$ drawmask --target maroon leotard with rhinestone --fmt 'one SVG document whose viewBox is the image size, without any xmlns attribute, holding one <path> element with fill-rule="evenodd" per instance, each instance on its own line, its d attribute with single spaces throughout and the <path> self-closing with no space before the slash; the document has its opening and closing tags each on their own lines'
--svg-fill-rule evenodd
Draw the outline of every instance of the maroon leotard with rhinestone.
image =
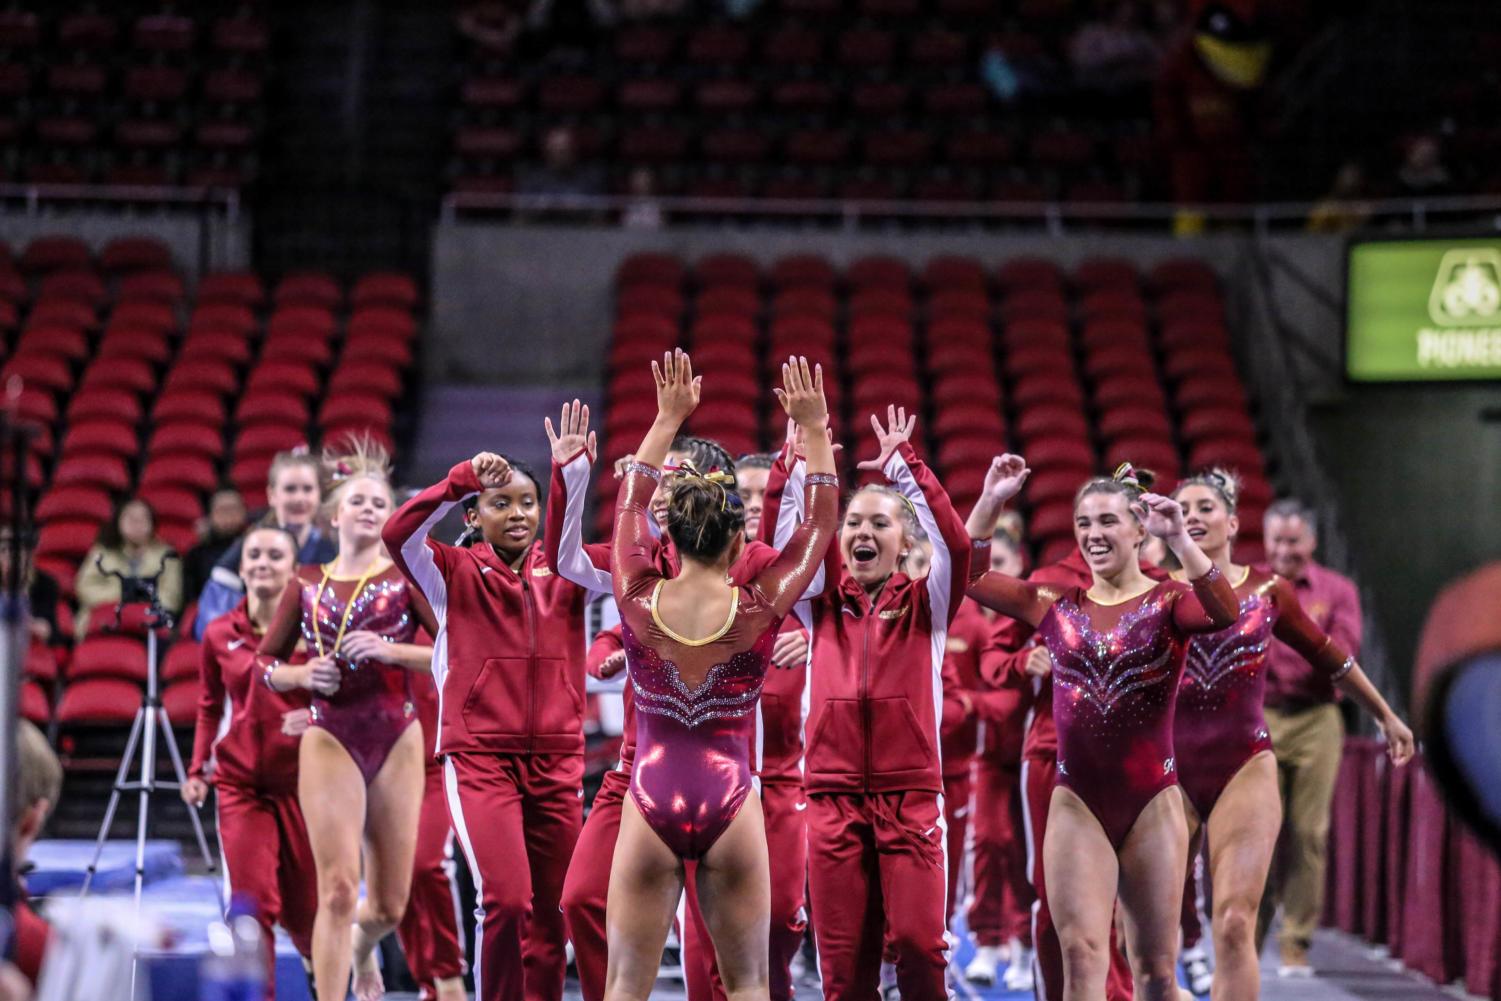
<svg viewBox="0 0 1501 1001">
<path fill-rule="evenodd" d="M 1303 614 L 1287 582 L 1267 571 L 1249 568 L 1236 588 L 1240 618 L 1228 629 L 1193 637 L 1188 646 L 1184 673 L 1180 684 L 1174 731 L 1180 782 L 1189 801 L 1201 819 L 1207 819 L 1228 783 L 1252 757 L 1273 747 L 1263 713 L 1266 654 L 1272 637 L 1281 639 L 1337 680 L 1355 663 Z M 1283 614 L 1289 603 L 1297 609 L 1292 615 Z"/>
<path fill-rule="evenodd" d="M 614 541 L 614 591 L 622 622 L 622 638 L 636 709 L 636 750 L 629 791 L 637 810 L 668 847 L 682 859 L 701 858 L 734 820 L 751 787 L 750 755 L 757 703 L 780 623 L 812 579 L 834 534 L 837 509 L 837 480 L 831 476 L 808 476 L 808 516 L 775 561 L 748 585 L 734 589 L 730 616 L 722 629 L 706 640 L 689 640 L 671 631 L 656 613 L 657 598 L 666 579 L 653 558 L 654 543 L 647 522 L 647 507 L 659 474 L 653 467 L 631 464 L 619 496 Z"/>
<path fill-rule="evenodd" d="M 1119 851 L 1141 811 L 1162 791 L 1178 782 L 1173 735 L 1176 695 L 1189 633 L 1209 631 L 1234 621 L 1234 594 L 1216 569 L 1188 585 L 1174 581 L 1161 582 L 1143 594 L 1116 605 L 1099 605 L 1080 588 L 1057 589 L 989 572 L 969 591 L 982 605 L 1034 624 L 1052 659 L 1053 713 L 1058 735 L 1058 783 L 1074 792 L 1094 814 L 1113 846 Z"/>
<path fill-rule="evenodd" d="M 390 643 L 409 643 L 427 618 L 426 606 L 414 601 L 414 593 L 401 573 L 392 565 L 366 580 L 356 595 L 356 580 L 329 577 L 325 586 L 322 566 L 310 565 L 299 568 L 298 577 L 289 587 L 261 646 L 261 653 L 282 659 L 290 655 L 300 633 L 310 658 L 318 655 L 319 643 L 341 669 L 340 688 L 330 697 L 315 695 L 312 701 L 312 725 L 325 729 L 341 743 L 359 768 L 368 786 L 403 732 L 416 718 L 407 669 L 373 660 L 352 662 L 335 650 L 348 603 L 353 601 L 343 635 L 363 630 L 373 632 Z"/>
</svg>

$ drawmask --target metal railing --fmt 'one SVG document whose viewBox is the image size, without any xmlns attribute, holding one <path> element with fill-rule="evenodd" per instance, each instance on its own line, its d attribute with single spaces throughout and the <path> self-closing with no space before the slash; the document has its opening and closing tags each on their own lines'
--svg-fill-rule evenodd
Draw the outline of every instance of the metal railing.
<svg viewBox="0 0 1501 1001">
<path fill-rule="evenodd" d="M 29 214 L 41 214 L 43 210 L 65 205 L 106 205 L 124 208 L 197 209 L 222 209 L 227 220 L 233 222 L 237 220 L 241 209 L 240 193 L 233 189 L 209 187 L 114 185 L 32 184 L 2 183 L 0 187 L 0 205 L 24 208 Z"/>
<path fill-rule="evenodd" d="M 440 218 L 448 223 L 463 215 L 509 214 L 539 221 L 575 221 L 613 217 L 648 204 L 660 211 L 664 226 L 729 218 L 823 222 L 853 230 L 870 223 L 904 222 L 933 225 L 966 221 L 980 228 L 1016 224 L 1058 235 L 1077 230 L 1124 227 L 1158 232 L 1170 229 L 1185 216 L 1196 216 L 1212 229 L 1221 227 L 1244 228 L 1260 234 L 1304 228 L 1312 211 L 1328 202 L 1278 202 L 1230 205 L 1184 205 L 1161 203 L 869 200 L 752 198 L 668 196 L 646 199 L 617 195 L 591 195 L 452 192 L 442 198 Z M 1338 204 L 1364 215 L 1363 227 L 1400 226 L 1419 232 L 1439 223 L 1483 222 L 1501 230 L 1501 195 L 1476 195 L 1424 198 L 1376 199 Z"/>
</svg>

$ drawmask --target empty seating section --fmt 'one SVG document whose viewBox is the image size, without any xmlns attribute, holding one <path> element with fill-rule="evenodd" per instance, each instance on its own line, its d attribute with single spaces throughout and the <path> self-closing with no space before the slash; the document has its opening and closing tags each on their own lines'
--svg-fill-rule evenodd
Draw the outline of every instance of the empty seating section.
<svg viewBox="0 0 1501 1001">
<path fill-rule="evenodd" d="M 732 197 L 1033 201 L 1046 198 L 1107 203 L 1166 195 L 1162 173 L 1151 168 L 1156 155 L 1145 88 L 1103 103 L 1048 84 L 1002 102 L 984 80 L 987 52 L 1004 52 L 1012 75 L 1052 78 L 1066 62 L 1067 41 L 1083 15 L 1064 4 L 893 3 L 883 0 L 817 4 L 813 12 L 800 0 L 770 0 L 745 20 L 716 23 L 694 18 L 627 24 L 599 33 L 586 55 L 570 60 L 526 40 L 504 53 L 473 42 L 461 90 L 449 177 L 459 192 L 508 192 L 516 185 L 515 167 L 542 161 L 546 136 L 555 125 L 571 128 L 579 157 L 610 171 L 609 191 L 622 194 L 635 167 L 651 168 L 657 194 Z"/>
<path fill-rule="evenodd" d="M 770 392 L 789 353 L 804 353 L 823 365 L 835 431 L 843 441 L 847 468 L 877 451 L 868 415 L 893 402 L 917 412 L 926 455 L 964 511 L 979 494 L 989 458 L 1006 448 L 1024 454 L 1033 472 L 1023 494 L 1030 536 L 1042 561 L 1056 561 L 1073 546 L 1072 497 L 1086 477 L 1126 461 L 1155 470 L 1169 484 L 1184 473 L 1210 466 L 1233 468 L 1243 477 L 1239 558 L 1260 560 L 1262 513 L 1272 497 L 1251 408 L 1233 358 L 1219 283 L 1211 270 L 1196 260 L 1167 260 L 1143 273 L 1129 260 L 1087 259 L 1070 274 L 1043 259 L 1013 259 L 991 270 L 972 258 L 936 257 L 916 272 L 896 258 L 866 257 L 840 272 L 820 257 L 786 257 L 764 269 L 749 258 L 719 253 L 690 264 L 670 256 L 646 254 L 627 259 L 617 272 L 617 312 L 609 355 L 604 430 L 612 454 L 632 449 L 656 413 L 648 360 L 678 345 L 690 351 L 709 389 L 688 430 L 721 440 L 733 454 L 776 448 L 784 438 L 785 421 Z M 616 480 L 603 476 L 599 484 L 597 529 L 607 533 Z"/>
<path fill-rule="evenodd" d="M 80 561 L 122 497 L 141 496 L 154 507 L 160 535 L 182 554 L 194 545 L 209 493 L 225 483 L 240 489 L 252 510 L 265 506 L 268 467 L 279 450 L 365 432 L 390 445 L 395 407 L 413 357 L 417 287 L 405 274 L 371 273 L 347 287 L 325 273 L 293 273 L 271 283 L 250 272 L 208 274 L 192 291 L 175 271 L 167 247 L 151 239 L 119 239 L 95 253 L 79 239 L 59 237 L 36 239 L 17 255 L 0 242 L 0 383 L 19 381 L 18 412 L 37 427 L 34 453 L 26 472 L 37 499 L 33 514 L 39 527 L 35 561 L 70 594 Z M 27 715 L 67 723 L 130 718 L 145 671 L 144 623 L 130 608 L 117 626 L 112 607 L 92 616 L 86 637 L 69 655 L 60 646 L 34 649 L 24 696 Z M 166 652 L 164 677 L 177 684 L 196 684 L 196 649 L 182 638 Z M 171 705 L 192 705 L 181 692 Z"/>
<path fill-rule="evenodd" d="M 0 180 L 58 184 L 103 183 L 126 185 L 239 187 L 255 176 L 255 144 L 261 127 L 269 30 L 252 3 L 221 1 L 186 5 L 159 2 L 65 3 L 30 0 L 0 9 Z"/>
</svg>

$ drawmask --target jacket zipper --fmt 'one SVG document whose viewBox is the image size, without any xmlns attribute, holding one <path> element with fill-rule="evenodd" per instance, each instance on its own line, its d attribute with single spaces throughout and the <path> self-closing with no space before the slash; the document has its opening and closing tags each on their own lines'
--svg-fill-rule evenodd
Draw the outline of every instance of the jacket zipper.
<svg viewBox="0 0 1501 1001">
<path fill-rule="evenodd" d="M 863 732 L 864 790 L 868 795 L 873 784 L 873 766 L 871 753 L 872 725 L 868 678 L 870 626 L 875 606 L 866 596 L 862 595 L 866 605 L 862 619 L 863 632 L 859 690 Z"/>
<path fill-rule="evenodd" d="M 537 682 L 537 658 L 536 653 L 537 643 L 534 600 L 529 580 L 523 573 L 521 577 L 525 615 L 528 637 L 528 670 L 529 682 L 527 730 L 528 749 L 535 752 Z"/>
</svg>

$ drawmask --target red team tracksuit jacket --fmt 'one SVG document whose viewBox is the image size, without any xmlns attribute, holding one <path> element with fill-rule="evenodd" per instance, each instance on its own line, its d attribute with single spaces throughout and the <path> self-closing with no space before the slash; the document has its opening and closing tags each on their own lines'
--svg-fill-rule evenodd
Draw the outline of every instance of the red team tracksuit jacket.
<svg viewBox="0 0 1501 1001">
<path fill-rule="evenodd" d="M 991 684 L 1029 689 L 1034 692 L 1033 707 L 1023 750 L 1022 776 L 1025 804 L 1027 861 L 1036 898 L 1033 908 L 1032 936 L 1035 948 L 1035 993 L 1045 1001 L 1061 1001 L 1063 994 L 1063 957 L 1047 903 L 1042 851 L 1051 796 L 1056 781 L 1057 735 L 1052 713 L 1051 677 L 1039 680 L 1026 673 L 1025 664 L 1032 648 L 1033 628 L 1020 621 L 1003 619 L 992 640 L 992 649 L 982 661 L 982 668 Z M 1093 576 L 1081 552 L 1076 549 L 1059 563 L 1037 569 L 1029 579 L 1062 587 L 1090 587 Z M 1108 1001 L 1132 1001 L 1133 987 L 1129 964 L 1120 949 L 1113 924 L 1111 938 L 1111 966 L 1106 984 Z M 1167 575 L 1156 567 L 1143 563 L 1141 571 L 1154 580 L 1164 580 Z"/>
<path fill-rule="evenodd" d="M 262 683 L 255 659 L 260 637 L 250 621 L 244 600 L 229 613 L 216 619 L 205 630 L 200 659 L 201 692 L 189 776 L 214 783 L 219 837 L 226 878 L 233 891 L 248 893 L 255 901 L 267 954 L 268 984 L 275 988 L 273 924 L 282 924 L 304 958 L 311 955 L 313 924 L 318 905 L 316 871 L 297 792 L 300 737 L 283 733 L 285 714 L 311 706 L 307 692 L 275 693 Z M 303 662 L 300 654 L 290 662 Z"/>
<path fill-rule="evenodd" d="M 774 1000 L 791 996 L 790 966 L 807 923 L 804 895 L 806 844 L 802 827 L 799 716 L 803 670 L 773 669 L 769 672 L 760 709 L 762 742 L 751 758 L 759 779 L 766 818 L 772 883 L 771 995 Z M 585 1001 L 602 1000 L 607 963 L 605 919 L 609 871 L 634 756 L 635 728 L 630 686 L 624 692 L 625 716 L 620 765 L 607 774 L 596 796 L 567 875 L 563 906 Z M 553 465 L 545 543 L 551 565 L 559 574 L 590 591 L 612 593 L 609 544 L 583 545 L 582 518 L 593 467 L 586 453 L 581 452 L 566 463 Z M 724 996 L 713 967 L 713 955 L 695 905 L 690 907 L 683 934 L 684 962 L 691 1001 Z M 755 542 L 748 545 L 730 573 L 738 583 L 753 580 L 778 554 L 774 548 Z M 590 670 L 596 677 L 601 662 L 618 647 L 618 632 L 601 632 L 590 651 Z M 677 572 L 677 560 L 669 541 L 656 554 L 667 574 Z M 697 905 L 691 887 L 686 899 Z"/>
<path fill-rule="evenodd" d="M 865 1001 L 877 995 L 884 938 L 890 942 L 903 1001 L 941 1001 L 946 998 L 944 916 L 947 875 L 939 737 L 943 712 L 942 668 L 948 629 L 968 582 L 973 547 L 977 566 L 988 569 L 988 542 L 974 548 L 941 485 L 905 443 L 884 468 L 888 481 L 911 503 L 934 548 L 930 575 L 916 582 L 899 573 L 890 578 L 873 602 L 853 579 L 843 577 L 838 547 L 832 547 L 821 579 L 816 579 L 797 612 L 810 626 L 812 645 L 807 702 L 806 782 L 810 900 L 825 997 L 830 1001 Z M 777 538 L 801 517 L 804 465 L 783 454 L 771 470 L 761 530 Z"/>
<path fill-rule="evenodd" d="M 562 994 L 565 971 L 565 933 L 559 905 L 565 872 L 581 825 L 584 689 L 583 619 L 586 593 L 550 571 L 540 546 L 528 550 L 517 573 L 485 543 L 465 549 L 433 541 L 427 535 L 457 502 L 482 489 L 468 461 L 456 465 L 445 480 L 425 490 L 392 514 L 382 536 L 395 562 L 431 604 L 439 628 L 434 640 L 433 670 L 440 694 L 436 752 L 443 760 L 445 792 L 452 824 L 477 883 L 479 934 L 473 968 L 477 997 L 483 1001 L 556 1001 Z"/>
</svg>

